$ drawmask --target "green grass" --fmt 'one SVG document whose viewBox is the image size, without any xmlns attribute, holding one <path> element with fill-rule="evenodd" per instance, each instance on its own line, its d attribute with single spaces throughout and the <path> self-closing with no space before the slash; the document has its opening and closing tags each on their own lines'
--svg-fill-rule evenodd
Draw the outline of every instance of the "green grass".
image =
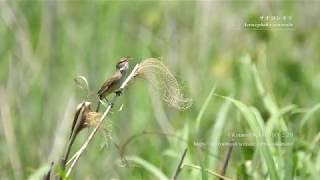
<svg viewBox="0 0 320 180">
<path fill-rule="evenodd" d="M 227 150 L 222 144 L 234 139 L 235 144 L 225 176 L 232 179 L 315 179 L 320 176 L 319 146 L 320 134 L 319 110 L 320 90 L 320 40 L 318 16 L 320 12 L 319 3 L 310 1 L 304 3 L 294 2 L 252 2 L 248 0 L 239 2 L 173 1 L 139 1 L 134 4 L 128 1 L 0 1 L 0 179 L 37 179 L 46 169 L 51 161 L 58 161 L 63 154 L 76 106 L 85 99 L 96 104 L 95 94 L 105 79 L 113 73 L 115 64 L 120 57 L 132 56 L 131 67 L 149 57 L 158 58 L 169 68 L 181 84 L 185 95 L 193 99 L 193 105 L 184 112 L 174 109 L 153 95 L 144 81 L 138 80 L 130 86 L 118 100 L 104 125 L 110 132 L 113 143 L 99 131 L 71 174 L 71 179 L 169 179 L 175 170 L 184 149 L 189 148 L 183 163 L 191 165 L 180 172 L 179 179 L 214 179 L 212 173 L 219 173 Z M 283 15 L 292 16 L 295 27 L 290 30 L 270 28 L 262 31 L 243 29 L 239 23 L 259 20 L 260 16 Z M 128 157 L 128 167 L 122 167 L 119 153 L 112 143 L 122 144 L 129 138 L 144 132 L 152 132 L 137 137 L 127 145 L 124 155 Z M 80 89 L 73 80 L 80 75 L 87 78 L 90 93 Z M 79 135 L 72 152 L 82 144 L 91 130 L 85 130 Z M 276 146 L 277 143 L 288 143 L 288 146 Z M 265 136 L 234 136 L 247 134 Z M 239 146 L 249 142 L 254 146 Z M 122 111 L 118 111 L 122 104 Z"/>
</svg>

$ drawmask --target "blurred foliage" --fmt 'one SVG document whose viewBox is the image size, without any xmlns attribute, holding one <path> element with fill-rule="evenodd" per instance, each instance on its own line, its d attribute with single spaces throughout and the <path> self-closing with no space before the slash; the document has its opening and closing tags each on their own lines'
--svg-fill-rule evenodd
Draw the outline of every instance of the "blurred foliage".
<svg viewBox="0 0 320 180">
<path fill-rule="evenodd" d="M 81 74 L 88 79 L 90 92 L 88 100 L 95 104 L 97 100 L 95 93 L 106 78 L 113 73 L 115 64 L 120 57 L 132 56 L 131 66 L 149 57 L 158 58 L 171 70 L 181 84 L 186 95 L 194 100 L 192 107 L 184 111 L 180 111 L 173 109 L 155 95 L 145 82 L 137 81 L 128 88 L 119 100 L 104 126 L 109 130 L 114 142 L 104 137 L 102 131 L 97 134 L 72 174 L 73 179 L 153 179 L 162 175 L 171 177 L 177 165 L 184 148 L 189 148 L 185 161 L 217 172 L 221 169 L 227 147 L 214 145 L 213 142 L 229 142 L 233 133 L 266 132 L 269 136 L 274 132 L 288 132 L 293 134 L 290 147 L 282 147 L 271 145 L 267 148 L 256 146 L 247 147 L 235 146 L 226 175 L 233 179 L 264 179 L 268 177 L 311 179 L 319 178 L 320 164 L 319 142 L 320 136 L 319 112 L 310 110 L 318 104 L 320 96 L 320 65 L 319 2 L 313 1 L 300 2 L 290 1 L 243 1 L 239 2 L 223 1 L 140 1 L 133 3 L 126 1 L 72 1 L 54 0 L 10 1 L 2 0 L 0 4 L 0 77 L 0 179 L 24 179 L 37 176 L 52 161 L 57 162 L 62 156 L 72 121 L 76 105 L 86 99 L 86 93 L 77 87 L 73 79 Z M 252 30 L 243 28 L 243 22 L 259 22 L 259 17 L 269 15 L 292 16 L 293 29 L 280 29 Z M 144 131 L 155 132 L 137 137 L 126 147 L 126 156 L 130 156 L 127 168 L 121 166 L 119 153 L 112 143 L 121 144 L 134 135 Z M 203 175 L 199 170 L 183 169 L 179 177 L 183 179 L 212 179 L 210 174 Z M 242 143 L 277 142 L 277 138 L 237 137 L 235 142 Z M 83 130 L 74 147 L 79 147 L 90 131 Z M 215 93 L 203 110 L 202 115 L 198 116 L 214 85 L 216 85 Z M 244 103 L 240 106 L 231 106 L 228 101 L 216 94 L 226 96 L 235 102 Z M 117 111 L 123 103 L 123 111 Z M 304 118 L 305 124 L 299 124 Z M 281 142 L 287 141 L 280 137 Z"/>
</svg>

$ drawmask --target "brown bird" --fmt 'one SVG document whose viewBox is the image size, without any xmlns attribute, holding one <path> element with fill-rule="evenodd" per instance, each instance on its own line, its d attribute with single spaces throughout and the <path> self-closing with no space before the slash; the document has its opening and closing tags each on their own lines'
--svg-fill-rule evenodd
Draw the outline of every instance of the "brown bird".
<svg viewBox="0 0 320 180">
<path fill-rule="evenodd" d="M 129 66 L 129 61 L 128 63 L 129 57 L 124 57 L 123 59 L 122 57 L 116 65 L 116 71 L 110 78 L 106 80 L 99 90 L 97 94 L 98 94 L 100 100 L 104 99 L 110 94 L 114 92 L 118 94 L 116 95 L 120 95 L 121 91 L 120 93 L 119 89 L 126 78 L 126 76 L 128 72 Z M 97 111 L 99 110 L 100 102 L 99 100 L 99 102 L 97 107 Z"/>
</svg>

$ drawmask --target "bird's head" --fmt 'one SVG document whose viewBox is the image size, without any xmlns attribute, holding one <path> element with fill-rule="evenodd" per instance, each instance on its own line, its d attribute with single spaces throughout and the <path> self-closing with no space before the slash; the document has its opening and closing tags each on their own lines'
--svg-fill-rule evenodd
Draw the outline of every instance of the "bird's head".
<svg viewBox="0 0 320 180">
<path fill-rule="evenodd" d="M 121 71 L 124 71 L 128 70 L 129 66 L 129 62 L 127 61 L 129 61 L 129 57 L 124 57 L 120 59 L 116 66 L 116 70 L 117 69 Z"/>
</svg>

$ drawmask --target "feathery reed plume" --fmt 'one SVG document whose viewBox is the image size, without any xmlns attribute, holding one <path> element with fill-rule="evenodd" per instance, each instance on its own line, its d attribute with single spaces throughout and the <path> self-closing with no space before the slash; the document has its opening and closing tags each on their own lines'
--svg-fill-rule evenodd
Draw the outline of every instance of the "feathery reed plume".
<svg viewBox="0 0 320 180">
<path fill-rule="evenodd" d="M 189 108 L 192 104 L 192 100 L 193 99 L 184 97 L 183 93 L 181 92 L 181 88 L 179 84 L 174 76 L 166 66 L 160 61 L 154 58 L 148 58 L 143 61 L 140 65 L 136 74 L 135 77 L 140 77 L 148 81 L 152 88 L 157 91 L 163 100 L 173 107 L 180 110 L 184 110 Z"/>
</svg>

